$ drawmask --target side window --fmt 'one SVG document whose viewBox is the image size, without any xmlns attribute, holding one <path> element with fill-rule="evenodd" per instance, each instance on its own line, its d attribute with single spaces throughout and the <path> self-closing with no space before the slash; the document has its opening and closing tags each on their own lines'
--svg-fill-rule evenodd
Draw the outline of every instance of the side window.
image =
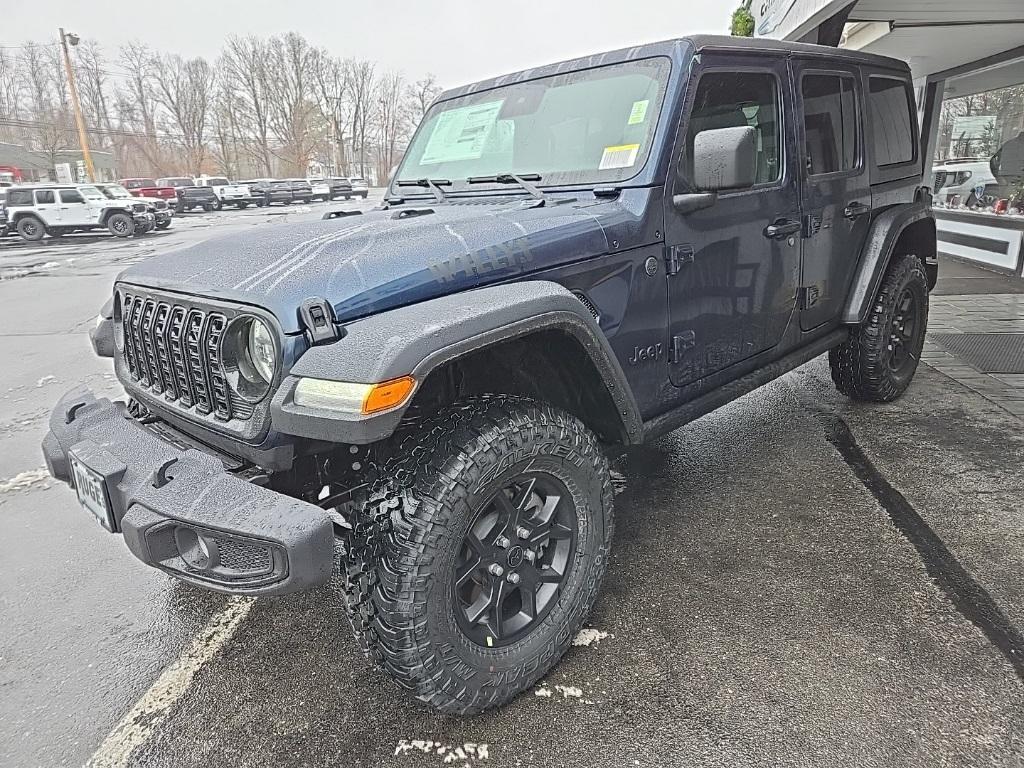
<svg viewBox="0 0 1024 768">
<path fill-rule="evenodd" d="M 756 133 L 756 184 L 776 182 L 781 178 L 782 166 L 780 159 L 780 112 L 778 79 L 768 72 L 710 72 L 701 76 L 688 122 L 686 136 L 686 162 L 684 172 L 687 178 L 692 178 L 694 137 L 702 131 L 730 127 L 752 126 Z"/>
<path fill-rule="evenodd" d="M 915 161 L 915 146 L 911 115 L 913 108 L 908 87 L 904 81 L 894 78 L 871 76 L 869 80 L 868 106 L 875 159 L 875 165 L 883 166 Z"/>
<path fill-rule="evenodd" d="M 77 190 L 61 190 L 60 193 L 61 202 L 66 203 L 84 203 L 84 200 L 81 195 Z"/>
<path fill-rule="evenodd" d="M 801 84 L 807 170 L 809 176 L 848 171 L 856 168 L 858 158 L 856 100 L 853 77 L 836 75 L 808 74 L 803 77 Z"/>
<path fill-rule="evenodd" d="M 55 202 L 55 198 L 53 190 L 37 190 L 35 193 L 35 198 L 36 204 L 52 204 Z"/>
<path fill-rule="evenodd" d="M 32 206 L 32 192 L 29 190 L 22 190 L 12 189 L 8 191 L 7 198 L 7 205 L 12 207 L 15 206 Z"/>
</svg>

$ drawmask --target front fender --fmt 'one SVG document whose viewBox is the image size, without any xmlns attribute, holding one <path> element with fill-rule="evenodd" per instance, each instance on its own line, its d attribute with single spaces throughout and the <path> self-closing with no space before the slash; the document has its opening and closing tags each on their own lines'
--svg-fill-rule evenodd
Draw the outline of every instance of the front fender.
<svg viewBox="0 0 1024 768">
<path fill-rule="evenodd" d="M 480 349 L 543 330 L 557 329 L 571 335 L 591 359 L 615 407 L 628 442 L 638 441 L 642 433 L 642 419 L 623 372 L 607 340 L 589 312 L 572 293 L 554 282 L 528 281 L 462 292 L 385 312 L 347 324 L 344 336 L 332 344 L 312 347 L 295 363 L 276 395 L 272 407 L 274 428 L 284 433 L 332 442 L 366 444 L 388 437 L 401 421 L 406 405 L 372 417 L 297 406 L 292 397 L 300 377 L 373 384 L 412 374 L 419 385 L 439 366 Z"/>
<path fill-rule="evenodd" d="M 923 260 L 929 256 L 934 256 L 934 217 L 929 202 L 922 200 L 910 204 L 895 206 L 882 212 L 872 222 L 842 317 L 842 323 L 856 325 L 865 321 L 889 263 L 895 246 L 901 234 L 910 226 L 926 219 L 932 221 L 932 254 L 920 254 Z"/>
</svg>

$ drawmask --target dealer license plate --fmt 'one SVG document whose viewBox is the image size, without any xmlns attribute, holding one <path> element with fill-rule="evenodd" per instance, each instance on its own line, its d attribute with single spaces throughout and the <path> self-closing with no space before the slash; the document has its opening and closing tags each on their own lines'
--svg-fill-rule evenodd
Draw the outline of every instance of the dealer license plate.
<svg viewBox="0 0 1024 768">
<path fill-rule="evenodd" d="M 87 511 L 107 530 L 111 532 L 115 531 L 114 520 L 103 477 L 99 474 L 82 463 L 72 452 L 69 457 L 76 490 L 80 504 Z"/>
</svg>

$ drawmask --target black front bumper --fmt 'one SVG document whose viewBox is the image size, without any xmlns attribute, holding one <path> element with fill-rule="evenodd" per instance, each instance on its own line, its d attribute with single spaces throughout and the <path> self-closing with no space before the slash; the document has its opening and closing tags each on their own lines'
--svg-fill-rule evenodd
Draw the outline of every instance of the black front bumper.
<svg viewBox="0 0 1024 768">
<path fill-rule="evenodd" d="M 267 595 L 288 593 L 321 585 L 329 579 L 333 566 L 334 531 L 329 515 L 319 507 L 260 486 L 229 472 L 218 456 L 167 441 L 128 414 L 123 403 L 98 399 L 85 387 L 67 393 L 54 409 L 42 447 L 48 470 L 55 478 L 73 485 L 69 454 L 102 476 L 116 531 L 122 532 L 129 550 L 142 561 L 189 583 L 232 594 Z"/>
</svg>

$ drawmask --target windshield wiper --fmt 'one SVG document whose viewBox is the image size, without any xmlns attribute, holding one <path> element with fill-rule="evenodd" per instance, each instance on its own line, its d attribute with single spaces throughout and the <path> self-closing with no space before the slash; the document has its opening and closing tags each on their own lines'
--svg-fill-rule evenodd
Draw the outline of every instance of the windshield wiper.
<svg viewBox="0 0 1024 768">
<path fill-rule="evenodd" d="M 540 181 L 542 177 L 537 173 L 525 174 L 504 173 L 488 176 L 469 177 L 466 181 L 471 184 L 482 183 L 518 184 L 533 197 L 539 199 L 545 199 L 544 193 L 536 186 L 529 182 Z"/>
<path fill-rule="evenodd" d="M 451 181 L 446 179 L 433 179 L 423 178 L 415 180 L 400 180 L 396 182 L 397 186 L 415 186 L 428 188 L 433 194 L 437 202 L 443 202 L 447 199 L 440 186 L 451 186 Z"/>
</svg>

